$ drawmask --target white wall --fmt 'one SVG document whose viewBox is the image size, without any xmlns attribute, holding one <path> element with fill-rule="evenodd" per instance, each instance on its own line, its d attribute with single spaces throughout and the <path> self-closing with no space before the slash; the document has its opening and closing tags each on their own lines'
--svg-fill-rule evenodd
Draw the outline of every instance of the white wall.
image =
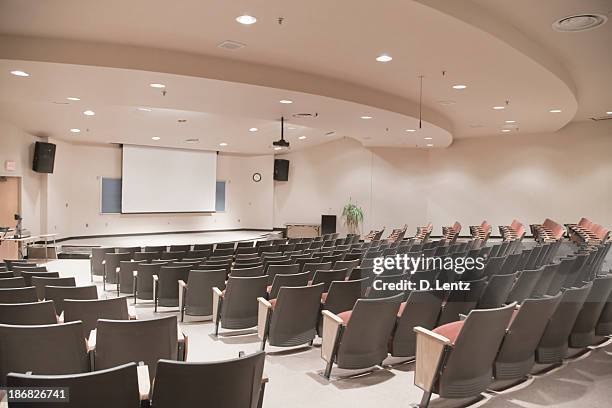
<svg viewBox="0 0 612 408">
<path fill-rule="evenodd" d="M 218 155 L 217 180 L 226 180 L 226 212 L 210 214 L 100 214 L 100 177 L 121 177 L 121 148 L 112 146 L 74 144 L 53 140 L 57 145 L 55 168 L 54 174 L 48 176 L 48 230 L 64 236 L 75 236 L 181 231 L 213 230 L 246 228 L 259 229 L 272 229 L 273 186 L 272 182 L 273 164 L 273 156 L 259 156 L 245 157 Z M 252 182 L 252 174 L 257 171 L 262 174 L 262 181 L 258 183 Z"/>
<path fill-rule="evenodd" d="M 21 188 L 21 212 L 24 219 L 23 224 L 24 228 L 30 230 L 32 234 L 39 234 L 41 230 L 41 226 L 45 215 L 40 213 L 43 206 L 43 193 L 42 186 L 45 175 L 31 171 L 33 152 L 33 148 L 35 141 L 41 140 L 7 123 L 0 122 L 0 176 L 20 176 L 22 181 Z M 5 161 L 15 161 L 16 165 L 16 171 L 5 171 Z"/>
<path fill-rule="evenodd" d="M 377 148 L 367 149 L 351 139 L 341 140 L 281 156 L 291 161 L 289 182 L 275 182 L 274 224 L 278 227 L 295 222 L 319 222 L 321 213 L 340 215 L 343 207 L 350 197 L 363 208 L 365 213 L 364 230 L 385 226 L 391 228 L 407 223 L 411 232 L 418 226 L 432 220 L 439 235 L 442 225 L 449 225 L 458 219 L 466 228 L 485 219 L 495 225 L 508 224 L 515 217 L 526 223 L 538 223 L 548 216 L 562 223 L 575 222 L 582 216 L 612 227 L 612 122 L 589 123 L 572 123 L 555 134 L 519 135 L 503 135 L 485 138 L 457 140 L 450 148 L 425 150 Z"/>
</svg>

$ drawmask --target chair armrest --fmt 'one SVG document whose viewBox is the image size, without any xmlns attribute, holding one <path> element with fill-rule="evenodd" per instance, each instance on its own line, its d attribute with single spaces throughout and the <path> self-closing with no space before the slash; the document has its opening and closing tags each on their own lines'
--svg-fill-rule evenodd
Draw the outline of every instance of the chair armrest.
<svg viewBox="0 0 612 408">
<path fill-rule="evenodd" d="M 57 315 L 57 323 L 64 323 L 64 312 L 62 311 L 58 317 Z"/>
<path fill-rule="evenodd" d="M 449 339 L 419 326 L 414 328 L 417 340 L 416 346 L 415 385 L 427 392 L 431 391 L 437 378 L 440 363 L 442 360 L 446 348 L 452 345 Z"/>
<path fill-rule="evenodd" d="M 267 334 L 268 322 L 272 307 L 271 303 L 262 297 L 257 297 L 258 305 L 258 318 L 257 333 L 259 338 L 263 340 Z"/>
<path fill-rule="evenodd" d="M 137 320 L 138 318 L 136 309 L 132 306 L 128 306 L 128 316 L 129 320 Z"/>
<path fill-rule="evenodd" d="M 150 390 L 151 386 L 149 373 L 148 366 L 141 363 L 137 366 L 138 384 L 139 392 L 141 402 L 149 399 Z"/>
<path fill-rule="evenodd" d="M 98 330 L 94 329 L 90 331 L 89 337 L 87 340 L 87 351 L 89 352 L 95 350 L 96 346 L 96 341 L 97 331 Z"/>
<path fill-rule="evenodd" d="M 322 311 L 323 318 L 322 341 L 321 355 L 322 359 L 329 363 L 329 362 L 333 362 L 336 345 L 337 341 L 338 341 L 341 328 L 344 323 L 342 319 L 327 309 Z"/>
<path fill-rule="evenodd" d="M 186 361 L 188 349 L 188 336 L 183 332 L 182 331 L 180 325 L 177 324 L 177 335 L 178 351 L 177 349 L 178 356 L 178 360 L 181 361 Z"/>
<path fill-rule="evenodd" d="M 159 281 L 159 276 L 157 275 L 152 275 L 153 281 L 153 298 L 155 302 L 157 299 L 157 293 Z"/>
<path fill-rule="evenodd" d="M 213 323 L 216 323 L 218 319 L 219 315 L 219 311 L 222 298 L 222 292 L 219 288 L 215 287 L 212 288 L 213 296 L 213 305 L 212 317 Z"/>
<path fill-rule="evenodd" d="M 187 283 L 182 280 L 178 280 L 178 285 L 179 285 L 178 289 L 179 309 L 181 311 L 183 310 L 184 306 L 186 291 L 188 287 Z"/>
<path fill-rule="evenodd" d="M 132 272 L 133 277 L 134 277 L 136 278 L 138 274 L 139 273 L 135 270 L 133 271 Z"/>
</svg>

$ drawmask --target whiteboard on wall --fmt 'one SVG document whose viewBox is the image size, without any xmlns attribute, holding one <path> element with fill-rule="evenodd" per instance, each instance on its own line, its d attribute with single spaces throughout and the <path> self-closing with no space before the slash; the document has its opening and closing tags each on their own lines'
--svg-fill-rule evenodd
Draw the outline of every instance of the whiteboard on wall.
<svg viewBox="0 0 612 408">
<path fill-rule="evenodd" d="M 124 145 L 122 151 L 122 180 L 121 209 L 122 213 L 174 213 L 197 212 L 214 212 L 216 201 L 216 179 L 217 157 L 216 152 Z"/>
</svg>

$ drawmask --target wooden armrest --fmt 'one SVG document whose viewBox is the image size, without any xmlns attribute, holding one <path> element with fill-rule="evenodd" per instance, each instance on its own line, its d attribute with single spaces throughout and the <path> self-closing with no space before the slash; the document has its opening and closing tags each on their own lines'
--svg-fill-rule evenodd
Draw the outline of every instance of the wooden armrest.
<svg viewBox="0 0 612 408">
<path fill-rule="evenodd" d="M 57 323 L 64 323 L 64 312 L 62 311 L 58 317 L 57 315 Z"/>
<path fill-rule="evenodd" d="M 137 314 L 136 309 L 132 306 L 128 306 L 128 316 L 129 320 L 137 320 Z"/>
<path fill-rule="evenodd" d="M 180 326 L 177 322 L 177 335 L 178 351 L 177 349 L 178 357 L 179 361 L 186 361 L 187 357 L 188 347 L 188 336 L 183 332 L 182 331 Z"/>
<path fill-rule="evenodd" d="M 158 282 L 159 280 L 159 279 L 158 275 L 152 275 L 152 277 L 154 281 L 154 282 Z"/>
<path fill-rule="evenodd" d="M 269 378 L 264 374 L 262 378 L 261 383 L 263 385 L 268 383 L 269 382 Z"/>
<path fill-rule="evenodd" d="M 333 362 L 335 348 L 337 343 L 342 326 L 345 322 L 339 317 L 327 309 L 322 311 L 323 318 L 322 341 L 321 355 L 322 359 L 329 363 L 329 362 Z"/>
<path fill-rule="evenodd" d="M 427 392 L 431 391 L 436 381 L 440 363 L 444 355 L 445 348 L 451 345 L 450 339 L 421 327 L 414 327 L 417 336 L 416 357 L 415 372 L 414 381 L 415 385 Z"/>
<path fill-rule="evenodd" d="M 137 366 L 138 384 L 139 392 L 141 401 L 148 400 L 149 398 L 150 390 L 151 386 L 149 372 L 147 365 L 142 364 Z"/>
<path fill-rule="evenodd" d="M 267 330 L 268 321 L 272 307 L 271 303 L 263 297 L 257 297 L 258 305 L 258 318 L 257 333 L 259 338 L 263 340 L 265 338 Z"/>
<path fill-rule="evenodd" d="M 138 272 L 135 270 L 132 272 L 133 276 L 133 277 L 137 277 L 138 276 Z"/>
<path fill-rule="evenodd" d="M 89 337 L 87 340 L 87 351 L 89 352 L 95 350 L 96 346 L 96 339 L 97 331 L 98 330 L 94 329 L 90 331 Z"/>
<path fill-rule="evenodd" d="M 182 313 L 184 306 L 185 296 L 188 286 L 186 282 L 182 280 L 178 280 L 178 284 L 179 286 L 178 290 L 179 310 Z"/>
<path fill-rule="evenodd" d="M 222 291 L 218 288 L 213 286 L 212 290 L 213 294 L 212 307 L 213 305 L 212 317 L 213 323 L 216 323 L 218 319 L 219 315 L 219 311 L 221 301 L 223 297 L 222 295 Z"/>
</svg>

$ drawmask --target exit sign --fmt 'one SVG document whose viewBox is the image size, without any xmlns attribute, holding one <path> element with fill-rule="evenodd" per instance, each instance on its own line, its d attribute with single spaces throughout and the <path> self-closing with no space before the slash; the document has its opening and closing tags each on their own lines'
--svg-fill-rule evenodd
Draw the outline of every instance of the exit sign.
<svg viewBox="0 0 612 408">
<path fill-rule="evenodd" d="M 16 162 L 12 160 L 6 160 L 5 163 L 5 170 L 8 171 L 12 172 L 16 170 Z"/>
</svg>

